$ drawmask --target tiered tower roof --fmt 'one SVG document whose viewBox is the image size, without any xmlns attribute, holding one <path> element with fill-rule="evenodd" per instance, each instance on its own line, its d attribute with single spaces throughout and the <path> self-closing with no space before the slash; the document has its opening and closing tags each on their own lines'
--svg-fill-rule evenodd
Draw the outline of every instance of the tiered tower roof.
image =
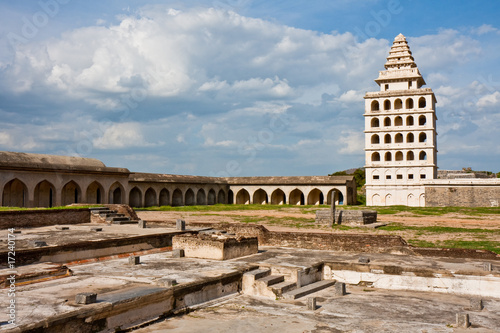
<svg viewBox="0 0 500 333">
<path fill-rule="evenodd" d="M 386 71 L 379 71 L 379 76 L 375 81 L 380 85 L 384 83 L 405 80 L 413 80 L 417 79 L 418 88 L 426 84 L 418 69 L 404 35 L 399 34 L 394 40 L 385 65 Z"/>
</svg>

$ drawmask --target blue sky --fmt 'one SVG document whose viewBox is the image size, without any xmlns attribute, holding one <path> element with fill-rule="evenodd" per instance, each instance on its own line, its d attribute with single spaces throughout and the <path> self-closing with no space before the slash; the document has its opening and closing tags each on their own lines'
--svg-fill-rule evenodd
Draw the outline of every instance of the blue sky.
<svg viewBox="0 0 500 333">
<path fill-rule="evenodd" d="M 369 0 L 305 1 L 220 0 L 210 1 L 117 1 L 40 0 L 23 2 L 0 1 L 0 150 L 69 155 L 98 158 L 109 166 L 127 167 L 132 171 L 216 176 L 323 175 L 336 171 L 364 165 L 363 138 L 364 93 L 378 90 L 374 80 L 383 66 L 393 39 L 401 32 L 407 37 L 416 62 L 427 83 L 437 96 L 438 166 L 442 169 L 470 168 L 500 172 L 500 51 L 500 1 L 385 1 Z"/>
</svg>

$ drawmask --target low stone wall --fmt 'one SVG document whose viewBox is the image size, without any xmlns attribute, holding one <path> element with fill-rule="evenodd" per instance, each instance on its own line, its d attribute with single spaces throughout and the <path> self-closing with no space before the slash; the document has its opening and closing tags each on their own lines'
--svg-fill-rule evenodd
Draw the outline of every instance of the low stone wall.
<svg viewBox="0 0 500 333">
<path fill-rule="evenodd" d="M 197 258 L 220 260 L 226 260 L 240 257 L 258 253 L 258 241 L 257 237 L 243 237 L 239 236 L 238 238 L 225 236 L 200 234 L 196 235 L 188 234 L 173 236 L 172 243 L 173 249 L 183 249 L 186 257 Z"/>
<path fill-rule="evenodd" d="M 453 180 L 435 180 L 425 184 L 425 198 L 426 206 L 431 207 L 444 207 L 448 206 L 467 207 L 500 207 L 500 179 L 482 179 L 460 180 L 455 179 Z"/>
<path fill-rule="evenodd" d="M 73 224 L 90 223 L 90 212 L 88 208 L 77 209 L 33 210 L 0 211 L 0 229 L 17 228 L 39 227 L 64 224 Z"/>
<path fill-rule="evenodd" d="M 359 210 L 335 210 L 335 224 L 354 225 L 364 225 L 374 223 L 377 221 L 377 211 Z M 332 215 L 330 209 L 325 209 L 321 210 L 316 210 L 316 223 L 329 225 L 332 226 Z"/>
</svg>

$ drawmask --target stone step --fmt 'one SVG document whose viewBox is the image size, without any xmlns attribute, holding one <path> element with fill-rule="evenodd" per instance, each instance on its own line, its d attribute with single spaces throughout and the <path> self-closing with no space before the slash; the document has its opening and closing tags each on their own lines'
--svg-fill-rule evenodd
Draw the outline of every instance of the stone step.
<svg viewBox="0 0 500 333">
<path fill-rule="evenodd" d="M 117 216 L 124 216 L 124 214 L 119 214 L 115 211 L 108 211 L 110 212 L 100 213 L 99 212 L 99 216 L 104 218 Z"/>
<path fill-rule="evenodd" d="M 244 274 L 253 275 L 254 275 L 255 280 L 257 280 L 265 277 L 269 275 L 270 275 L 271 271 L 270 269 L 255 269 L 257 270 L 253 270 L 246 273 Z"/>
<path fill-rule="evenodd" d="M 99 215 L 101 214 L 110 212 L 109 208 L 106 208 L 102 209 L 90 209 L 91 214 L 94 215 Z"/>
<path fill-rule="evenodd" d="M 267 276 L 266 276 L 257 280 L 259 282 L 263 283 L 267 286 L 275 285 L 276 284 L 284 281 L 284 276 L 282 275 L 269 275 Z"/>
<path fill-rule="evenodd" d="M 120 225 L 133 224 L 137 224 L 140 222 L 137 220 L 132 220 L 128 219 L 130 220 L 125 220 L 113 221 L 110 223 Z"/>
<path fill-rule="evenodd" d="M 125 216 L 112 216 L 107 218 L 106 217 L 106 221 L 110 222 L 121 221 L 126 221 L 130 220 L 130 218 Z"/>
<path fill-rule="evenodd" d="M 283 294 L 291 290 L 293 290 L 297 288 L 297 286 L 296 282 L 286 281 L 273 285 L 269 287 L 276 296 L 276 297 L 281 298 L 283 297 Z"/>
<path fill-rule="evenodd" d="M 315 282 L 305 286 L 288 292 L 283 294 L 283 298 L 287 300 L 293 300 L 307 295 L 321 290 L 331 286 L 335 284 L 336 280 L 323 280 L 321 281 Z"/>
</svg>

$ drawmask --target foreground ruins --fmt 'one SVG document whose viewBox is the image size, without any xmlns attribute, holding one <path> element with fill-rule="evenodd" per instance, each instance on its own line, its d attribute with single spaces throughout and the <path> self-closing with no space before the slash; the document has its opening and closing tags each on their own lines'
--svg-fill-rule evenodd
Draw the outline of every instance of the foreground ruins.
<svg viewBox="0 0 500 333">
<path fill-rule="evenodd" d="M 493 332 L 500 330 L 497 313 L 500 309 L 500 257 L 489 251 L 424 249 L 411 247 L 400 236 L 271 231 L 256 224 L 226 223 L 211 224 L 172 220 L 150 223 L 126 206 L 111 205 L 98 209 L 81 208 L 68 210 L 66 217 L 68 223 L 30 228 L 15 228 L 15 268 L 8 268 L 7 252 L 1 255 L 1 280 L 5 291 L 9 291 L 11 274 L 15 269 L 15 326 L 9 323 L 9 311 L 0 313 L 1 332 L 109 332 L 129 330 L 140 332 L 160 332 L 168 329 L 174 332 L 235 332 L 272 332 L 283 330 L 288 332 L 399 331 L 457 332 L 469 324 L 468 331 Z M 14 230 L 0 230 L 3 240 Z M 113 216 L 118 208 L 126 214 L 119 218 Z M 82 224 L 82 214 L 86 214 L 87 222 Z M 229 254 L 232 259 L 224 260 L 224 254 Z M 220 255 L 217 259 L 211 255 L 218 251 Z M 208 254 L 204 260 L 199 253 Z"/>
</svg>

